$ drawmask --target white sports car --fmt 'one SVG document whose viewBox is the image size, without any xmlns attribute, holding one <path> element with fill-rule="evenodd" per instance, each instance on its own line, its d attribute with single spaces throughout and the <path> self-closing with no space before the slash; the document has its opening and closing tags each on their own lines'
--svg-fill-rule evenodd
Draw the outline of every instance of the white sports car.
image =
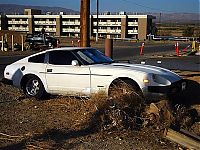
<svg viewBox="0 0 200 150">
<path fill-rule="evenodd" d="M 166 69 L 154 66 L 137 64 L 120 63 L 116 63 L 111 59 L 103 54 L 99 51 L 93 48 L 85 48 L 71 47 L 69 48 L 64 48 L 52 49 L 40 52 L 24 58 L 13 63 L 7 66 L 4 71 L 4 77 L 2 81 L 5 83 L 10 84 L 22 89 L 25 94 L 30 97 L 42 98 L 46 94 L 56 94 L 82 96 L 88 96 L 99 91 L 104 91 L 108 95 L 109 95 L 114 84 L 120 86 L 120 80 L 126 83 L 139 94 L 143 96 L 151 95 L 170 94 L 179 92 L 185 90 L 186 86 L 186 82 L 178 75 Z"/>
</svg>

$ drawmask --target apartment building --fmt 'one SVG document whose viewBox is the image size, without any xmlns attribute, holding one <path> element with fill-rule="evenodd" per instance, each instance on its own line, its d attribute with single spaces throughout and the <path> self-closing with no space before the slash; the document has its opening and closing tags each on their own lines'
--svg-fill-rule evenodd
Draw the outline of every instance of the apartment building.
<svg viewBox="0 0 200 150">
<path fill-rule="evenodd" d="M 40 32 L 43 28 L 47 34 L 58 36 L 76 37 L 80 37 L 80 15 L 66 15 L 62 13 L 58 15 L 53 15 L 50 13 L 45 14 L 41 14 L 41 10 L 28 9 L 24 9 L 24 15 L 9 15 L 1 16 L 0 22 L 1 30 L 10 30 L 23 32 L 30 33 L 35 33 Z M 147 35 L 152 32 L 152 21 L 155 17 L 148 15 L 126 15 L 124 11 L 114 15 L 109 13 L 98 15 L 98 38 L 128 38 L 139 39 L 143 40 L 146 39 Z M 90 36 L 95 37 L 97 33 L 97 15 L 90 15 Z"/>
</svg>

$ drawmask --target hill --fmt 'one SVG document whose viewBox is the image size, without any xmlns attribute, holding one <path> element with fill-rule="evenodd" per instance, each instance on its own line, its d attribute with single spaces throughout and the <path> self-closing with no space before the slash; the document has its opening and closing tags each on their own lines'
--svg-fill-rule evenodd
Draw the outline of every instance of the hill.
<svg viewBox="0 0 200 150">
<path fill-rule="evenodd" d="M 160 13 L 162 14 L 158 13 L 147 13 L 152 15 L 155 16 L 156 16 L 156 20 L 155 20 L 156 22 L 167 23 L 176 23 L 174 24 L 183 23 L 188 23 L 193 24 L 191 23 L 199 24 L 199 16 L 200 14 L 196 13 Z"/>
<path fill-rule="evenodd" d="M 28 6 L 24 5 L 10 4 L 0 4 L 0 12 L 3 14 L 11 15 L 14 14 L 24 14 L 24 9 L 29 8 L 33 9 L 37 9 L 42 10 L 42 14 L 46 14 L 48 12 L 52 12 L 52 14 L 59 14 L 59 12 L 65 12 L 67 14 L 79 14 L 79 12 L 74 10 L 60 7 L 56 7 L 40 6 Z"/>
</svg>

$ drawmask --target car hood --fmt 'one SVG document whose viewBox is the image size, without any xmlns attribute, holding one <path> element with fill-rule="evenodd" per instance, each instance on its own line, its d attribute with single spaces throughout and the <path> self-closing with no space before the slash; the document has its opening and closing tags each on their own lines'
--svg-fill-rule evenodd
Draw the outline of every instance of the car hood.
<svg viewBox="0 0 200 150">
<path fill-rule="evenodd" d="M 150 73 L 159 74 L 163 74 L 167 73 L 167 74 L 171 73 L 175 74 L 174 73 L 167 69 L 155 66 L 148 65 L 136 64 L 132 64 L 118 63 L 109 64 L 113 67 L 124 68 L 125 68 L 133 70 L 140 72 Z"/>
<path fill-rule="evenodd" d="M 148 74 L 153 74 L 162 75 L 160 76 L 164 77 L 169 80 L 174 82 L 180 80 L 181 78 L 180 76 L 173 72 L 167 69 L 155 66 L 148 65 L 136 64 L 117 63 L 116 63 L 113 63 L 109 64 L 104 64 L 92 65 L 91 70 L 95 71 L 96 72 L 97 70 L 101 70 L 101 74 L 105 75 L 120 74 L 124 72 L 134 72 L 135 75 Z M 103 69 L 103 73 L 102 71 Z"/>
</svg>

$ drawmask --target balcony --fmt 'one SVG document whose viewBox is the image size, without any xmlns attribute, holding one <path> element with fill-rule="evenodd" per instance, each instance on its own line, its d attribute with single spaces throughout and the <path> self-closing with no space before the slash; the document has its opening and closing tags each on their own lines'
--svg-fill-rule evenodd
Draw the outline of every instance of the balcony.
<svg viewBox="0 0 200 150">
<path fill-rule="evenodd" d="M 56 32 L 56 28 L 45 28 L 45 32 Z M 43 29 L 41 28 L 35 28 L 35 31 L 39 31 L 39 32 Z"/>
<path fill-rule="evenodd" d="M 107 25 L 110 26 L 121 26 L 121 22 L 107 22 Z"/>
<path fill-rule="evenodd" d="M 80 33 L 80 29 L 74 29 L 68 28 L 64 28 L 63 27 L 62 32 L 67 32 L 76 33 Z"/>
<path fill-rule="evenodd" d="M 8 24 L 28 24 L 28 21 L 8 21 Z"/>
<path fill-rule="evenodd" d="M 21 31 L 29 31 L 28 27 L 8 27 L 8 30 Z"/>
<path fill-rule="evenodd" d="M 138 22 L 128 22 L 128 26 L 138 26 Z"/>
<path fill-rule="evenodd" d="M 56 21 L 34 21 L 34 24 L 37 25 L 56 25 Z"/>
<path fill-rule="evenodd" d="M 128 34 L 138 34 L 138 30 L 128 30 Z"/>
<path fill-rule="evenodd" d="M 107 29 L 100 29 L 99 28 L 98 33 L 107 33 Z M 93 29 L 93 33 L 97 33 L 97 29 Z"/>
<path fill-rule="evenodd" d="M 98 25 L 101 26 L 121 26 L 121 22 L 99 22 Z M 97 26 L 97 22 L 93 22 L 93 25 L 96 26 Z"/>
<path fill-rule="evenodd" d="M 113 29 L 111 30 L 107 30 L 107 33 L 114 34 L 121 34 L 121 30 L 115 29 L 117 30 Z"/>
<path fill-rule="evenodd" d="M 100 29 L 99 28 L 98 33 L 104 33 L 117 34 L 121 34 L 121 30 L 117 29 L 111 29 L 113 30 L 109 29 Z M 97 33 L 97 29 L 93 29 L 93 33 Z"/>
<path fill-rule="evenodd" d="M 78 25 L 79 27 L 80 23 L 81 22 L 72 22 L 64 21 L 63 20 L 62 25 Z"/>
</svg>

